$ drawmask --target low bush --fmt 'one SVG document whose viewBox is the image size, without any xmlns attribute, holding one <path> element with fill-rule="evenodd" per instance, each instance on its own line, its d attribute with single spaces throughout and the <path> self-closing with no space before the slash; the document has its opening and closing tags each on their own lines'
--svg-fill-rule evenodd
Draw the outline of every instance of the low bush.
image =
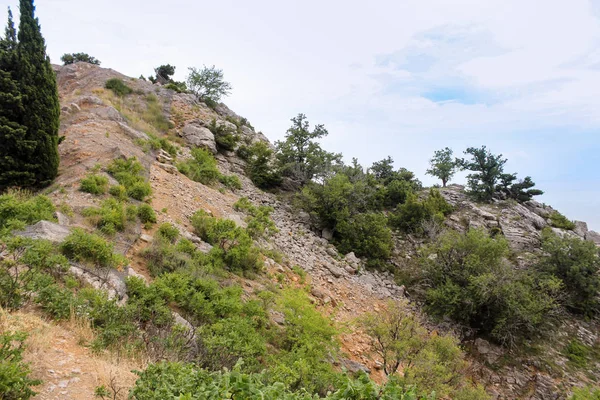
<svg viewBox="0 0 600 400">
<path fill-rule="evenodd" d="M 25 347 L 24 343 L 27 337 L 24 332 L 14 333 L 4 332 L 0 334 L 0 395 L 3 400 L 26 400 L 33 397 L 37 394 L 32 388 L 42 383 L 41 381 L 32 379 L 30 366 L 23 361 L 23 354 Z"/>
<path fill-rule="evenodd" d="M 82 213 L 85 216 L 89 218 L 93 225 L 94 225 L 104 233 L 108 235 L 113 235 L 118 231 L 120 232 L 124 230 L 126 226 L 126 215 L 124 207 L 122 203 L 115 199 L 110 198 L 103 201 L 100 207 L 93 207 L 85 209 Z"/>
<path fill-rule="evenodd" d="M 255 206 L 245 197 L 241 197 L 234 205 L 235 210 L 244 212 L 249 215 L 246 217 L 247 226 L 246 230 L 253 239 L 268 237 L 278 232 L 278 230 L 270 217 L 271 213 L 274 211 L 272 207 L 264 206 Z"/>
<path fill-rule="evenodd" d="M 144 169 L 140 162 L 134 157 L 127 159 L 116 159 L 108 166 L 107 170 L 120 184 L 124 186 L 127 192 L 128 196 L 136 200 L 143 201 L 147 197 L 151 195 L 151 186 L 142 175 Z"/>
<path fill-rule="evenodd" d="M 46 277 L 59 277 L 65 272 L 68 264 L 67 260 L 57 252 L 51 242 L 20 237 L 11 237 L 4 243 L 0 245 L 0 249 L 7 251 L 7 255 L 0 261 L 0 308 L 12 310 L 18 309 L 39 285 L 43 281 L 47 281 Z"/>
<path fill-rule="evenodd" d="M 167 152 L 172 157 L 176 157 L 178 153 L 178 148 L 165 137 L 160 138 L 150 133 L 148 134 L 149 140 L 139 139 L 136 140 L 136 144 L 140 145 L 143 149 L 145 153 L 151 150 L 159 150 L 161 149 Z"/>
<path fill-rule="evenodd" d="M 588 358 L 590 354 L 590 348 L 584 344 L 578 339 L 574 339 L 569 342 L 565 349 L 565 354 L 571 363 L 576 366 L 580 368 L 584 368 L 588 362 Z"/>
<path fill-rule="evenodd" d="M 562 214 L 557 211 L 556 211 L 551 214 L 550 214 L 549 218 L 552 226 L 558 228 L 568 230 L 572 230 L 576 227 L 574 222 L 569 220 Z"/>
<path fill-rule="evenodd" d="M 217 167 L 216 161 L 213 155 L 207 150 L 200 148 L 192 149 L 192 157 L 194 158 L 179 163 L 177 166 L 180 172 L 187 176 L 191 179 L 206 185 L 209 185 L 218 180 L 221 175 Z"/>
<path fill-rule="evenodd" d="M 340 221 L 337 226 L 337 238 L 335 242 L 339 251 L 345 254 L 352 251 L 359 257 L 368 257 L 370 265 L 379 265 L 389 259 L 393 248 L 392 233 L 387 224 L 387 219 L 382 213 L 365 213 Z"/>
<path fill-rule="evenodd" d="M 233 175 L 220 175 L 219 180 L 222 184 L 231 190 L 239 190 L 243 187 L 240 180 L 237 176 Z"/>
<path fill-rule="evenodd" d="M 124 83 L 121 79 L 115 78 L 111 78 L 105 83 L 105 88 L 110 90 L 119 97 L 123 97 L 132 93 L 133 93 L 133 89 Z"/>
<path fill-rule="evenodd" d="M 600 312 L 600 299 L 597 295 L 600 291 L 600 250 L 591 242 L 566 236 L 562 237 L 555 234 L 547 228 L 542 234 L 542 248 L 544 252 L 537 269 L 561 280 L 564 284 L 565 296 L 564 303 L 570 311 L 592 317 Z"/>
<path fill-rule="evenodd" d="M 600 388 L 588 387 L 583 388 L 575 388 L 573 394 L 570 398 L 570 400 L 600 400 Z"/>
<path fill-rule="evenodd" d="M 48 197 L 41 195 L 33 196 L 27 192 L 13 191 L 0 196 L 0 237 L 5 235 L 16 229 L 22 229 L 27 225 L 33 224 L 41 220 L 55 221 L 54 214 L 55 208 L 51 201 Z"/>
<path fill-rule="evenodd" d="M 109 193 L 118 200 L 120 201 L 124 201 L 128 199 L 127 189 L 122 185 L 114 185 L 109 188 Z"/>
<path fill-rule="evenodd" d="M 108 188 L 108 179 L 104 176 L 99 175 L 95 174 L 90 174 L 80 181 L 80 190 L 83 192 L 90 193 L 96 195 L 101 195 L 106 193 Z"/>
<path fill-rule="evenodd" d="M 99 267 L 116 267 L 125 263 L 124 258 L 118 256 L 113 253 L 113 245 L 109 243 L 103 238 L 97 235 L 88 233 L 81 229 L 75 228 L 72 232 L 63 242 L 61 246 L 61 250 L 65 256 L 71 260 L 79 262 L 87 262 Z"/>
<path fill-rule="evenodd" d="M 235 222 L 227 219 L 218 219 L 201 210 L 195 213 L 191 218 L 191 222 L 198 236 L 214 246 L 209 253 L 217 267 L 226 267 L 234 271 L 257 271 L 261 269 L 263 265 L 262 257 L 258 248 L 254 246 L 252 238 L 248 232 L 244 229 L 236 226 Z"/>
<path fill-rule="evenodd" d="M 268 189 L 276 187 L 280 185 L 282 181 L 282 177 L 279 168 L 276 164 L 273 151 L 265 142 L 259 141 L 247 146 L 240 146 L 238 153 L 242 158 L 246 160 L 248 164 L 246 170 L 248 176 L 256 186 L 262 189 Z"/>
<path fill-rule="evenodd" d="M 558 310 L 558 299 L 562 286 L 560 280 L 528 270 L 516 270 L 505 261 L 509 254 L 508 242 L 503 238 L 490 238 L 483 230 L 471 230 L 464 234 L 453 232 L 446 232 L 434 243 L 424 249 L 421 257 L 421 261 L 429 288 L 426 293 L 427 308 L 434 315 L 451 318 L 457 322 L 470 327 L 481 333 L 489 335 L 497 341 L 507 345 L 513 345 L 523 338 L 530 337 L 542 331 L 541 327 L 552 320 Z"/>
<path fill-rule="evenodd" d="M 157 222 L 157 219 L 156 214 L 154 210 L 150 205 L 146 204 L 141 204 L 138 208 L 137 213 L 138 211 L 138 216 L 140 220 L 143 224 L 152 224 Z"/>
<path fill-rule="evenodd" d="M 180 236 L 180 232 L 179 231 L 176 227 L 169 223 L 164 223 L 159 226 L 157 233 L 163 238 L 167 240 L 171 243 L 175 243 L 179 237 Z"/>
<path fill-rule="evenodd" d="M 438 190 L 432 188 L 427 197 L 421 201 L 416 194 L 409 193 L 404 204 L 400 204 L 390 217 L 390 225 L 405 232 L 423 234 L 423 223 L 430 220 L 436 221 L 438 223 L 443 223 L 447 214 L 451 213 L 453 209 L 451 205 L 447 203 Z"/>
</svg>

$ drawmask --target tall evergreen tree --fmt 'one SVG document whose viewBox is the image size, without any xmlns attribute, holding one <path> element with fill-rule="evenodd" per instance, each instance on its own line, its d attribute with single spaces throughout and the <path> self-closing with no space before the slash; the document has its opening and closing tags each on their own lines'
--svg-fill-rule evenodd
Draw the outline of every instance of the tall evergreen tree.
<svg viewBox="0 0 600 400">
<path fill-rule="evenodd" d="M 8 9 L 8 21 L 4 37 L 0 41 L 0 188 L 15 185 L 29 185 L 35 183 L 35 177 L 32 173 L 34 166 L 29 164 L 35 147 L 35 142 L 26 139 L 27 130 L 20 122 L 24 112 L 19 86 L 15 78 L 18 69 L 17 54 L 17 39 L 11 10 Z"/>
<path fill-rule="evenodd" d="M 55 74 L 46 53 L 45 43 L 38 20 L 35 16 L 35 8 L 33 0 L 19 0 L 21 14 L 18 35 L 17 53 L 18 61 L 17 79 L 22 96 L 23 111 L 22 123 L 27 129 L 27 140 L 35 141 L 36 145 L 32 153 L 31 164 L 35 164 L 33 171 L 35 178 L 36 184 L 43 185 L 49 184 L 57 175 L 59 162 L 58 145 L 59 140 L 58 133 L 59 128 L 60 108 Z"/>
</svg>

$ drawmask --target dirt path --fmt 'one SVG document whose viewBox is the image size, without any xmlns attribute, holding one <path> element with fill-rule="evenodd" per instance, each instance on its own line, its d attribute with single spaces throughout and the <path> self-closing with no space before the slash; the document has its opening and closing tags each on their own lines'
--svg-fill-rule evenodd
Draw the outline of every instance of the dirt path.
<svg viewBox="0 0 600 400">
<path fill-rule="evenodd" d="M 42 384 L 34 389 L 38 394 L 33 398 L 41 400 L 69 400 L 94 399 L 94 390 L 101 385 L 110 386 L 111 379 L 114 379 L 114 386 L 120 389 L 120 399 L 125 399 L 129 389 L 135 383 L 136 375 L 130 370 L 143 368 L 129 361 L 120 361 L 104 356 L 93 355 L 90 349 L 81 345 L 93 338 L 93 334 L 90 328 L 72 321 L 59 325 L 52 322 L 47 322 L 33 311 L 8 314 L 3 312 L 0 315 L 0 331 L 24 331 L 30 334 L 26 342 L 27 347 L 24 356 L 25 361 L 30 363 L 33 378 L 42 380 Z"/>
</svg>

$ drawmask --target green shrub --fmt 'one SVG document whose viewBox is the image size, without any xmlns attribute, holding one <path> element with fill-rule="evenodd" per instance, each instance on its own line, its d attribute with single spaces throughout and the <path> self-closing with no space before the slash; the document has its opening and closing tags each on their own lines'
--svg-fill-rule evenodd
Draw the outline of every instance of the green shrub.
<svg viewBox="0 0 600 400">
<path fill-rule="evenodd" d="M 271 236 L 279 231 L 270 217 L 271 213 L 274 211 L 272 207 L 264 206 L 255 207 L 246 197 L 241 197 L 233 206 L 235 210 L 244 212 L 248 215 L 246 219 L 247 225 L 246 229 L 252 238 L 256 239 L 258 238 Z"/>
<path fill-rule="evenodd" d="M 100 207 L 94 207 L 85 209 L 82 214 L 90 219 L 93 224 L 104 233 L 108 235 L 113 235 L 118 231 L 124 231 L 126 224 L 126 214 L 122 203 L 112 198 L 110 198 L 103 201 Z"/>
<path fill-rule="evenodd" d="M 141 204 L 138 208 L 138 216 L 141 222 L 145 224 L 150 223 L 155 223 L 157 222 L 157 218 L 154 210 L 150 205 L 146 204 Z"/>
<path fill-rule="evenodd" d="M 179 163 L 177 166 L 179 171 L 193 180 L 208 185 L 213 183 L 220 178 L 221 175 L 217 167 L 216 161 L 210 152 L 201 148 L 191 149 L 193 158 Z"/>
<path fill-rule="evenodd" d="M 127 189 L 122 185 L 114 185 L 109 188 L 109 193 L 118 200 L 122 201 L 127 200 L 128 195 L 127 193 Z"/>
<path fill-rule="evenodd" d="M 393 246 L 391 230 L 387 227 L 387 219 L 382 213 L 365 213 L 340 221 L 337 226 L 337 235 L 336 244 L 339 251 L 345 254 L 353 251 L 359 257 L 368 257 L 371 263 L 377 264 L 386 260 L 390 257 Z"/>
<path fill-rule="evenodd" d="M 552 226 L 558 228 L 568 230 L 573 230 L 575 227 L 575 223 L 569 220 L 563 215 L 557 211 L 554 211 L 549 217 Z"/>
<path fill-rule="evenodd" d="M 600 250 L 591 242 L 582 240 L 578 238 L 561 237 L 548 230 L 544 230 L 542 236 L 542 248 L 544 253 L 538 266 L 538 270 L 552 275 L 562 280 L 566 294 L 565 301 L 567 308 L 573 312 L 590 316 L 597 315 L 600 311 L 600 300 L 597 295 L 600 290 Z"/>
<path fill-rule="evenodd" d="M 75 304 L 75 297 L 72 291 L 61 287 L 55 284 L 51 284 L 39 290 L 35 302 L 40 305 L 43 310 L 57 320 L 65 320 L 69 319 L 71 315 L 71 311 Z"/>
<path fill-rule="evenodd" d="M 419 233 L 423 233 L 423 223 L 430 220 L 433 220 L 441 224 L 445 220 L 445 216 L 452 212 L 453 208 L 445 200 L 437 189 L 431 189 L 426 199 L 421 202 L 416 194 L 408 194 L 404 204 L 400 204 L 390 218 L 390 224 L 396 228 L 406 232 Z"/>
<path fill-rule="evenodd" d="M 24 332 L 14 333 L 4 332 L 0 334 L 0 392 L 2 400 L 26 400 L 31 398 L 36 395 L 32 388 L 42 383 L 41 381 L 32 379 L 30 376 L 31 371 L 29 364 L 23 362 L 23 352 L 25 348 L 24 342 L 27 336 Z"/>
<path fill-rule="evenodd" d="M 103 238 L 97 235 L 88 233 L 81 229 L 75 228 L 72 232 L 63 242 L 61 246 L 61 250 L 65 256 L 71 260 L 79 262 L 88 262 L 99 267 L 115 267 L 124 262 L 123 258 L 113 254 L 113 245 L 109 243 Z"/>
<path fill-rule="evenodd" d="M 110 90 L 114 92 L 118 96 L 122 97 L 133 93 L 133 89 L 125 84 L 121 79 L 115 78 L 111 78 L 105 83 L 105 88 Z"/>
<path fill-rule="evenodd" d="M 391 378 L 384 386 L 380 387 L 363 374 L 356 379 L 346 376 L 341 377 L 338 387 L 323 397 L 318 396 L 306 389 L 294 391 L 279 382 L 265 383 L 265 374 L 245 374 L 240 371 L 241 367 L 237 366 L 231 371 L 215 372 L 211 373 L 205 370 L 197 369 L 191 364 L 173 363 L 161 363 L 149 365 L 143 372 L 138 372 L 139 378 L 129 395 L 138 400 L 153 400 L 159 398 L 179 398 L 183 399 L 200 398 L 208 400 L 220 400 L 226 398 L 238 399 L 289 400 L 314 400 L 318 399 L 333 400 L 375 400 L 386 399 L 409 400 L 432 400 L 434 396 L 419 396 L 413 388 L 399 383 L 397 379 Z"/>
<path fill-rule="evenodd" d="M 408 181 L 395 179 L 385 186 L 386 196 L 385 202 L 387 206 L 395 207 L 399 204 L 405 203 L 409 195 L 414 192 L 413 184 Z"/>
<path fill-rule="evenodd" d="M 176 227 L 169 223 L 164 223 L 159 226 L 158 231 L 157 231 L 160 236 L 166 239 L 171 243 L 175 243 L 179 237 L 180 236 L 180 232 L 179 231 Z"/>
<path fill-rule="evenodd" d="M 173 144 L 165 137 L 160 138 L 150 133 L 148 133 L 149 140 L 140 139 L 136 139 L 135 143 L 139 145 L 143 148 L 144 152 L 148 152 L 151 150 L 159 150 L 161 149 L 167 152 L 172 157 L 176 157 L 178 153 L 177 147 Z"/>
<path fill-rule="evenodd" d="M 572 397 L 570 397 L 570 400 L 600 400 L 600 388 L 588 387 L 583 388 L 575 388 Z"/>
<path fill-rule="evenodd" d="M 144 168 L 134 156 L 128 159 L 116 159 L 108 166 L 107 170 L 119 183 L 125 187 L 128 195 L 135 200 L 143 201 L 146 197 L 151 195 L 152 191 L 150 185 L 142 175 Z"/>
<path fill-rule="evenodd" d="M 80 190 L 83 192 L 90 193 L 96 195 L 106 194 L 108 187 L 108 179 L 104 176 L 94 174 L 90 174 L 80 181 Z"/>
<path fill-rule="evenodd" d="M 516 270 L 505 261 L 509 253 L 508 242 L 503 238 L 491 238 L 482 230 L 470 230 L 465 235 L 453 231 L 443 234 L 436 242 L 424 249 L 421 259 L 425 271 L 425 277 L 430 287 L 426 294 L 427 309 L 434 315 L 450 317 L 457 322 L 473 328 L 484 334 L 488 334 L 500 343 L 512 345 L 524 337 L 529 337 L 541 331 L 544 324 L 550 322 L 558 307 L 557 299 L 562 285 L 558 279 L 541 275 L 529 270 Z"/>
<path fill-rule="evenodd" d="M 27 225 L 33 224 L 41 220 L 55 221 L 54 215 L 55 208 L 51 201 L 48 197 L 40 195 L 36 196 L 32 196 L 26 192 L 13 191 L 0 196 L 0 237 L 16 229 L 22 229 Z"/>
<path fill-rule="evenodd" d="M 573 339 L 575 340 L 571 340 L 565 348 L 565 353 L 570 362 L 574 365 L 580 368 L 584 368 L 588 362 L 588 358 L 590 354 L 590 348 L 577 339 Z"/>
<path fill-rule="evenodd" d="M 0 307 L 11 310 L 18 309 L 22 304 L 38 287 L 42 287 L 52 277 L 59 277 L 65 272 L 68 262 L 63 256 L 57 253 L 55 246 L 47 241 L 30 239 L 17 236 L 8 238 L 5 243 L 5 249 L 9 252 L 0 263 Z"/>
<path fill-rule="evenodd" d="M 220 175 L 219 180 L 223 185 L 232 190 L 239 190 L 243 187 L 240 180 L 237 176 L 233 175 Z"/>
<path fill-rule="evenodd" d="M 261 189 L 267 189 L 279 186 L 282 180 L 280 169 L 276 165 L 273 150 L 264 142 L 260 141 L 248 146 L 240 146 L 237 153 L 248 162 L 246 172 L 254 184 Z"/>
</svg>

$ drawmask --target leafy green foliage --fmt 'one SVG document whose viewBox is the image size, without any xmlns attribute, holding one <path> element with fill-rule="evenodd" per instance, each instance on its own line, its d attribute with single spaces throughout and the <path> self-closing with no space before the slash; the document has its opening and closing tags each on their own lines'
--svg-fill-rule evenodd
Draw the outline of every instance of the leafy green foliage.
<svg viewBox="0 0 600 400">
<path fill-rule="evenodd" d="M 504 166 L 507 161 L 502 155 L 493 155 L 484 145 L 480 148 L 469 147 L 464 153 L 472 158 L 470 159 L 463 159 L 457 160 L 457 164 L 463 169 L 469 170 L 474 172 L 467 176 L 470 193 L 476 198 L 483 201 L 491 201 L 496 190 L 496 185 L 503 173 Z"/>
<path fill-rule="evenodd" d="M 566 294 L 565 304 L 571 311 L 589 316 L 597 315 L 600 310 L 600 300 L 597 295 L 600 290 L 600 267 L 599 250 L 592 242 L 580 240 L 579 238 L 561 237 L 546 229 L 542 236 L 542 247 L 544 254 L 539 264 L 538 269 L 562 280 Z"/>
<path fill-rule="evenodd" d="M 164 223 L 159 226 L 157 233 L 160 236 L 167 240 L 171 243 L 175 243 L 179 237 L 180 236 L 180 232 L 179 231 L 176 227 L 169 223 Z"/>
<path fill-rule="evenodd" d="M 423 233 L 423 222 L 432 220 L 441 224 L 445 219 L 446 215 L 450 214 L 453 210 L 452 206 L 448 204 L 438 190 L 432 188 L 427 197 L 422 201 L 418 199 L 417 195 L 411 193 L 408 195 L 405 203 L 398 206 L 390 218 L 390 224 L 396 228 L 406 232 Z"/>
<path fill-rule="evenodd" d="M 531 200 L 535 196 L 544 194 L 544 192 L 538 189 L 532 189 L 536 185 L 529 176 L 519 182 L 513 183 L 517 178 L 517 174 L 502 174 L 500 178 L 501 182 L 496 189 L 507 196 L 505 197 L 521 202 L 525 202 Z"/>
<path fill-rule="evenodd" d="M 472 389 L 465 385 L 463 375 L 466 364 L 463 354 L 459 347 L 456 339 L 449 335 L 436 335 L 429 334 L 426 328 L 422 326 L 415 315 L 407 310 L 407 304 L 389 301 L 386 312 L 368 314 L 361 319 L 361 324 L 365 330 L 373 339 L 373 345 L 378 354 L 382 357 L 386 375 L 393 375 L 401 366 L 403 371 L 402 381 L 409 384 L 414 384 L 426 391 L 434 391 L 438 396 L 454 398 L 455 394 L 461 390 Z"/>
<path fill-rule="evenodd" d="M 104 233 L 108 235 L 113 235 L 118 231 L 120 232 L 125 230 L 126 224 L 126 215 L 124 207 L 122 203 L 115 199 L 110 198 L 103 201 L 100 207 L 91 207 L 84 210 L 82 214 L 89 218 L 93 225 L 94 225 Z"/>
<path fill-rule="evenodd" d="M 93 172 L 80 181 L 80 190 L 83 192 L 90 193 L 96 195 L 101 195 L 106 193 L 108 188 L 108 178 L 104 176 L 98 175 Z"/>
<path fill-rule="evenodd" d="M 29 365 L 23 361 L 24 342 L 27 336 L 24 332 L 14 333 L 4 332 L 0 334 L 0 392 L 3 400 L 26 400 L 31 398 L 36 395 L 32 387 L 39 385 L 42 381 L 32 379 L 30 376 L 31 371 Z"/>
<path fill-rule="evenodd" d="M 239 140 L 239 137 L 235 131 L 228 127 L 228 125 L 223 123 L 217 123 L 216 119 L 213 119 L 209 127 L 210 130 L 214 135 L 218 151 L 234 151 L 237 144 Z"/>
<path fill-rule="evenodd" d="M 573 394 L 570 398 L 570 400 L 600 400 L 600 388 L 586 387 L 584 388 L 575 388 Z"/>
<path fill-rule="evenodd" d="M 441 180 L 443 187 L 446 187 L 447 182 L 453 177 L 456 172 L 457 167 L 456 162 L 453 158 L 453 151 L 447 147 L 441 150 L 435 151 L 433 158 L 430 161 L 430 169 L 428 169 L 426 173 L 429 175 L 436 177 Z"/>
<path fill-rule="evenodd" d="M 214 246 L 210 254 L 216 261 L 220 261 L 231 270 L 236 271 L 257 271 L 261 269 L 263 264 L 259 249 L 253 243 L 252 236 L 244 229 L 236 226 L 234 221 L 214 218 L 202 210 L 195 213 L 191 219 L 191 223 L 199 237 Z"/>
<path fill-rule="evenodd" d="M 219 179 L 220 182 L 226 187 L 233 191 L 242 189 L 242 185 L 240 179 L 235 175 L 226 175 L 220 174 Z"/>
<path fill-rule="evenodd" d="M 474 172 L 467 176 L 469 192 L 475 199 L 490 202 L 496 194 L 502 194 L 506 197 L 521 201 L 528 201 L 534 196 L 543 194 L 543 191 L 536 189 L 532 189 L 535 185 L 530 176 L 517 183 L 513 183 L 517 178 L 517 174 L 508 174 L 504 173 L 504 166 L 507 161 L 502 155 L 493 155 L 484 145 L 480 148 L 469 148 L 464 152 L 472 158 L 468 159 L 457 159 L 456 163 L 459 167 Z"/>
<path fill-rule="evenodd" d="M 91 56 L 86 53 L 65 53 L 61 58 L 63 65 L 67 65 L 72 64 L 78 62 L 84 62 L 95 65 L 99 65 L 102 63 L 94 57 Z"/>
<path fill-rule="evenodd" d="M 223 72 L 214 66 L 208 67 L 205 66 L 201 69 L 193 68 L 189 68 L 189 74 L 186 81 L 188 89 L 201 101 L 208 101 L 213 104 L 219 102 L 222 96 L 228 96 L 232 88 L 230 83 L 224 81 Z"/>
<path fill-rule="evenodd" d="M 274 162 L 274 153 L 266 142 L 258 141 L 249 146 L 241 146 L 238 150 L 238 155 L 241 155 L 248 163 L 246 171 L 249 177 L 256 186 L 263 189 L 268 189 L 279 186 L 282 180 L 279 168 Z"/>
<path fill-rule="evenodd" d="M 552 226 L 557 228 L 569 230 L 573 230 L 575 227 L 575 223 L 567 218 L 562 214 L 557 211 L 554 211 L 549 217 Z"/>
<path fill-rule="evenodd" d="M 582 368 L 586 366 L 588 362 L 588 358 L 590 354 L 590 348 L 577 339 L 572 339 L 568 344 L 565 349 L 565 353 L 570 362 L 577 367 Z"/>
<path fill-rule="evenodd" d="M 35 15 L 35 7 L 32 0 L 19 0 L 20 16 L 18 35 L 10 13 L 5 37 L 0 41 L 0 85 L 3 94 L 0 106 L 0 138 L 2 145 L 0 152 L 0 187 L 15 186 L 39 186 L 48 185 L 57 175 L 59 162 L 58 145 L 59 141 L 58 137 L 60 110 L 56 77 L 46 53 L 46 48 L 39 22 Z"/>
<path fill-rule="evenodd" d="M 507 241 L 502 238 L 490 238 L 483 230 L 471 230 L 464 234 L 448 232 L 441 236 L 437 242 L 427 247 L 423 253 L 421 261 L 426 271 L 426 278 L 431 285 L 426 294 L 428 310 L 434 315 L 450 317 L 455 321 L 489 335 L 501 343 L 512 345 L 521 338 L 536 334 L 544 323 L 548 322 L 558 307 L 557 298 L 562 285 L 558 279 L 537 274 L 533 271 L 515 270 L 504 261 L 509 252 Z"/>
<path fill-rule="evenodd" d="M 27 225 L 33 224 L 41 220 L 54 221 L 54 216 L 55 208 L 50 199 L 44 195 L 32 196 L 26 192 L 11 191 L 0 196 L 0 238 L 14 230 L 23 228 Z"/>
<path fill-rule="evenodd" d="M 176 157 L 178 153 L 178 148 L 165 137 L 160 138 L 152 134 L 147 134 L 149 138 L 148 140 L 138 139 L 136 140 L 136 144 L 140 145 L 144 150 L 146 152 L 153 150 L 157 150 L 161 149 L 167 152 L 172 157 Z M 159 124 L 166 123 L 168 126 L 168 121 L 163 121 Z M 163 128 L 165 127 L 163 124 Z"/>
<path fill-rule="evenodd" d="M 234 209 L 238 211 L 242 211 L 248 214 L 246 219 L 247 225 L 247 231 L 253 239 L 271 236 L 279 231 L 270 217 L 271 213 L 274 211 L 272 207 L 264 206 L 255 206 L 245 197 L 241 197 L 234 205 Z"/>
<path fill-rule="evenodd" d="M 152 224 L 157 222 L 157 219 L 156 214 L 154 210 L 150 205 L 146 204 L 141 204 L 138 208 L 138 216 L 140 220 L 143 224 Z"/>
<path fill-rule="evenodd" d="M 8 250 L 9 255 L 0 261 L 0 307 L 11 310 L 18 309 L 34 290 L 42 276 L 58 276 L 66 270 L 67 260 L 62 256 L 56 253 L 56 249 L 50 242 L 19 237 L 11 237 L 4 243 L 0 244 L 0 251 Z"/>
<path fill-rule="evenodd" d="M 387 227 L 387 219 L 382 213 L 361 213 L 347 219 L 342 220 L 337 226 L 336 230 L 339 238 L 336 242 L 338 249 L 344 254 L 352 251 L 359 257 L 363 256 L 368 257 L 373 265 L 377 265 L 391 256 L 393 246 L 391 230 Z"/>
<path fill-rule="evenodd" d="M 152 194 L 151 186 L 142 175 L 144 169 L 140 162 L 134 157 L 127 159 L 116 159 L 108 166 L 107 170 L 120 184 L 124 186 L 130 198 L 141 201 Z"/>
<path fill-rule="evenodd" d="M 192 149 L 192 158 L 183 162 L 178 163 L 177 168 L 178 166 L 179 171 L 193 180 L 201 183 L 207 185 L 214 183 L 221 175 L 217 167 L 216 161 L 213 155 L 207 150 L 200 148 Z"/>
<path fill-rule="evenodd" d="M 362 374 L 357 380 L 344 375 L 339 384 L 339 389 L 322 397 L 312 394 L 305 390 L 291 391 L 282 383 L 264 383 L 264 374 L 244 374 L 238 366 L 231 371 L 209 373 L 208 371 L 196 369 L 191 364 L 171 363 L 160 363 L 151 365 L 144 372 L 138 372 L 140 377 L 131 391 L 131 396 L 139 400 L 147 400 L 177 398 L 184 400 L 198 398 L 209 400 L 220 400 L 224 398 L 243 399 L 250 399 L 259 398 L 265 400 L 315 400 L 319 399 L 334 400 L 434 400 L 434 396 L 420 397 L 413 388 L 402 385 L 395 379 L 391 379 L 385 386 L 380 387 Z"/>
<path fill-rule="evenodd" d="M 318 179 L 322 178 L 330 171 L 332 166 L 341 162 L 341 154 L 330 153 L 322 149 L 317 140 L 329 135 L 327 131 L 323 125 L 317 125 L 311 133 L 308 120 L 304 114 L 300 114 L 296 117 L 291 119 L 292 125 L 287 132 L 284 141 L 278 141 L 275 143 L 277 150 L 277 157 L 281 166 L 282 173 L 287 176 L 297 181 L 301 184 L 305 184 L 314 179 Z"/>
<path fill-rule="evenodd" d="M 110 78 L 105 84 L 105 88 L 111 90 L 116 96 L 123 97 L 133 93 L 133 89 L 126 84 L 119 78 Z"/>
<path fill-rule="evenodd" d="M 123 258 L 118 256 L 113 253 L 113 245 L 109 243 L 103 238 L 97 235 L 88 233 L 81 229 L 75 228 L 72 232 L 63 242 L 61 246 L 61 250 L 66 257 L 74 261 L 81 262 L 88 262 L 98 267 L 116 267 L 124 262 Z"/>
</svg>

